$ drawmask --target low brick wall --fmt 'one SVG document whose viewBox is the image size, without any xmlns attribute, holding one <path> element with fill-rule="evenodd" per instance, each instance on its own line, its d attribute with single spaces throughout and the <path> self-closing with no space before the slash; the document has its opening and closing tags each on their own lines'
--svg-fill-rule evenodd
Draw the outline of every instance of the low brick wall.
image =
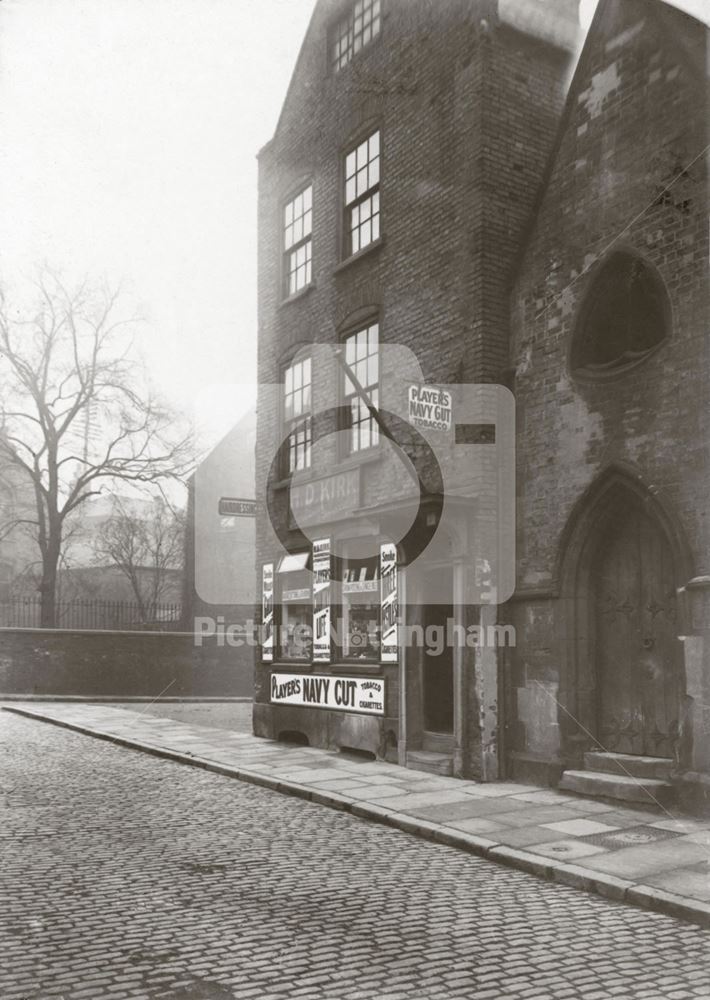
<svg viewBox="0 0 710 1000">
<path fill-rule="evenodd" d="M 247 646 L 231 647 L 217 644 L 217 637 L 199 637 L 200 646 L 192 633 L 86 631 L 0 628 L 0 695 L 67 695 L 112 697 L 157 696 L 162 693 L 172 697 L 250 697 L 253 690 L 253 649 Z"/>
</svg>

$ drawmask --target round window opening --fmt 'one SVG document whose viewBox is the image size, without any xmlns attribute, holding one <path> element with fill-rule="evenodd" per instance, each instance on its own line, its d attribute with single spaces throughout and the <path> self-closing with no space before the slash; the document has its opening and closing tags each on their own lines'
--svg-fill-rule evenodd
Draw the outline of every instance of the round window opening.
<svg viewBox="0 0 710 1000">
<path fill-rule="evenodd" d="M 583 307 L 571 352 L 571 367 L 575 374 L 598 377 L 617 372 L 637 364 L 665 340 L 668 333 L 669 306 L 663 283 L 651 266 L 638 257 L 623 252 L 613 254 L 599 270 Z"/>
</svg>

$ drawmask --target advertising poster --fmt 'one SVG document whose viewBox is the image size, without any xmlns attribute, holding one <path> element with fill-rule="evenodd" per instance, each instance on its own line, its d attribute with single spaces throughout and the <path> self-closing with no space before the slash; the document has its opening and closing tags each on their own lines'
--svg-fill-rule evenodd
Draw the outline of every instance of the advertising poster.
<svg viewBox="0 0 710 1000">
<path fill-rule="evenodd" d="M 330 661 L 330 617 L 331 583 L 331 549 L 330 538 L 315 540 L 313 544 L 313 558 L 312 562 L 313 582 L 313 658 L 314 662 L 326 663 Z"/>
<path fill-rule="evenodd" d="M 262 661 L 267 662 L 273 661 L 274 651 L 274 606 L 273 602 L 274 568 L 272 562 L 263 565 L 262 576 Z"/>
<path fill-rule="evenodd" d="M 272 704 L 281 704 L 332 709 L 367 714 L 384 715 L 384 706 L 385 683 L 383 678 L 358 677 L 341 677 L 306 674 L 289 674 L 275 673 L 271 675 L 270 699 Z"/>
<path fill-rule="evenodd" d="M 396 546 L 391 543 L 383 543 L 380 548 L 381 608 L 382 635 L 381 640 L 381 662 L 398 662 L 398 639 L 397 628 L 398 606 L 397 583 L 397 565 Z"/>
</svg>

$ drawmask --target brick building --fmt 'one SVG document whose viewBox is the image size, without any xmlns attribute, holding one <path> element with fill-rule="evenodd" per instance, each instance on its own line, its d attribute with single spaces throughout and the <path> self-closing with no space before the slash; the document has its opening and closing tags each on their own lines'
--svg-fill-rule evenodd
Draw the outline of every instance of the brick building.
<svg viewBox="0 0 710 1000">
<path fill-rule="evenodd" d="M 17 591 L 18 585 L 33 569 L 38 557 L 37 548 L 29 522 L 34 518 L 34 496 L 30 483 L 22 470 L 8 463 L 0 471 L 0 604 L 8 602 Z"/>
<path fill-rule="evenodd" d="M 533 0 L 322 0 L 316 6 L 273 140 L 260 152 L 259 381 L 257 444 L 257 491 L 264 484 L 270 514 L 257 519 L 257 553 L 267 626 L 256 672 L 254 731 L 265 736 L 295 733 L 317 745 L 358 748 L 413 766 L 484 780 L 512 774 L 555 784 L 612 725 L 595 660 L 631 650 L 629 634 L 600 642 L 590 634 L 592 620 L 606 621 L 596 577 L 632 576 L 633 546 L 648 545 L 658 578 L 681 587 L 704 573 L 698 506 L 706 464 L 701 460 L 702 326 L 706 256 L 704 164 L 701 156 L 683 177 L 685 159 L 703 148 L 705 35 L 699 24 L 658 2 L 602 0 L 573 76 L 580 41 L 576 2 L 548 4 Z M 389 462 L 385 430 L 363 400 L 408 417 L 397 392 L 438 386 L 455 415 L 463 408 L 456 386 L 490 384 L 489 438 L 473 438 L 476 491 L 465 499 L 451 420 L 408 438 L 408 455 L 421 458 L 425 483 L 405 541 L 394 529 L 396 516 L 409 508 L 402 473 Z M 480 552 L 486 523 L 508 532 L 486 443 L 502 440 L 513 399 L 518 407 L 518 581 L 508 587 L 495 552 Z M 450 644 L 436 651 L 402 641 L 406 627 L 451 623 L 464 628 L 513 623 L 517 646 Z M 686 713 L 651 756 L 681 759 L 686 769 L 702 769 L 677 666 L 672 684 Z M 442 519 L 427 445 L 437 437 L 441 470 L 450 492 Z M 604 340 L 610 302 L 621 298 L 636 313 Z M 686 657 L 700 658 L 702 642 L 684 623 Z M 393 362 L 388 345 L 407 347 L 417 360 Z M 681 644 L 668 627 L 658 642 L 676 655 Z M 676 460 L 681 446 L 694 471 L 684 481 Z M 432 540 L 414 570 L 411 551 L 424 537 Z M 645 739 L 613 748 L 649 756 Z M 623 516 L 642 510 L 627 541 Z M 682 602 L 700 607 L 701 588 Z M 619 542 L 604 549 L 598 532 Z M 639 222 L 626 225 L 654 199 Z M 639 316 L 643 332 L 628 333 Z M 493 563 L 497 578 L 483 581 Z"/>
</svg>

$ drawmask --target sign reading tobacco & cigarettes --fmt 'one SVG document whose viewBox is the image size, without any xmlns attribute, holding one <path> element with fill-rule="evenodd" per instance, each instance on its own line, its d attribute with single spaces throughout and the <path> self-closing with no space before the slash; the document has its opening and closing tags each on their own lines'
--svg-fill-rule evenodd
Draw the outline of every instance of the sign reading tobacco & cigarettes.
<svg viewBox="0 0 710 1000">
<path fill-rule="evenodd" d="M 411 424 L 420 428 L 447 431 L 452 429 L 453 400 L 451 392 L 435 387 L 415 384 L 409 386 L 408 395 L 408 419 Z"/>
<path fill-rule="evenodd" d="M 384 704 L 385 682 L 380 678 L 327 676 L 308 674 L 288 674 L 274 673 L 271 677 L 271 703 L 324 708 L 368 714 L 384 715 Z"/>
</svg>

